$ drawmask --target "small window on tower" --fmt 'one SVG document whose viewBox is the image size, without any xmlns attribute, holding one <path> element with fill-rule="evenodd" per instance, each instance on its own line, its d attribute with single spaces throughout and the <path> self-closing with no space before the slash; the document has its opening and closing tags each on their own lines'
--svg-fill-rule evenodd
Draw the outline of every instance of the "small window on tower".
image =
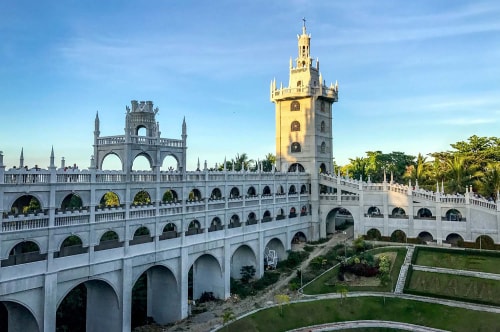
<svg viewBox="0 0 500 332">
<path fill-rule="evenodd" d="M 324 142 L 322 142 L 321 147 L 321 153 L 326 153 L 326 143 Z"/>
<path fill-rule="evenodd" d="M 291 111 L 300 111 L 300 103 L 297 101 L 293 101 L 291 104 Z"/>
<path fill-rule="evenodd" d="M 300 143 L 296 142 L 293 142 L 291 146 L 291 151 L 292 153 L 301 152 L 301 147 Z"/>
<path fill-rule="evenodd" d="M 320 126 L 320 130 L 321 132 L 325 132 L 326 130 L 326 125 L 324 121 L 322 121 Z"/>
<path fill-rule="evenodd" d="M 321 111 L 324 112 L 325 112 L 326 106 L 324 101 L 321 101 Z"/>
<path fill-rule="evenodd" d="M 291 131 L 300 131 L 300 123 L 297 121 L 293 121 L 291 125 Z"/>
<path fill-rule="evenodd" d="M 297 81 L 297 87 L 301 87 L 301 81 Z"/>
</svg>

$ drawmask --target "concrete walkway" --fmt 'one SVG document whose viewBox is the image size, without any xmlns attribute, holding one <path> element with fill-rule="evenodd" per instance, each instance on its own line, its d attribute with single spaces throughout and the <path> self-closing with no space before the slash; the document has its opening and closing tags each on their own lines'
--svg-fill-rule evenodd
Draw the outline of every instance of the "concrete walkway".
<svg viewBox="0 0 500 332">
<path fill-rule="evenodd" d="M 407 274 L 409 267 L 411 264 L 412 257 L 414 250 L 414 246 L 407 246 L 407 251 L 403 265 L 401 267 L 400 271 L 394 292 L 398 294 L 402 294 L 405 285 Z"/>
<path fill-rule="evenodd" d="M 440 273 L 456 275 L 481 278 L 496 280 L 500 280 L 500 274 L 496 274 L 483 272 L 464 270 L 461 270 L 445 268 L 433 267 L 417 265 L 413 265 L 413 270 L 428 272 Z"/>
<path fill-rule="evenodd" d="M 316 325 L 311 326 L 287 331 L 290 332 L 314 332 L 331 331 L 351 329 L 366 328 L 370 328 L 374 327 L 379 328 L 388 328 L 402 330 L 422 332 L 447 332 L 447 330 L 438 329 L 422 326 L 406 323 L 378 320 L 360 320 L 358 321 L 349 321 Z"/>
</svg>

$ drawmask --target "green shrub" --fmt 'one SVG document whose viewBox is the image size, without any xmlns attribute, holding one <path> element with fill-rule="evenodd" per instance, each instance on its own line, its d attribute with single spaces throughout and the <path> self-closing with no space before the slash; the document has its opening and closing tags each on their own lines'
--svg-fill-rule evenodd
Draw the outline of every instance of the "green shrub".
<svg viewBox="0 0 500 332">
<path fill-rule="evenodd" d="M 282 270 L 285 269 L 292 269 L 296 267 L 302 262 L 309 257 L 309 253 L 304 251 L 288 251 L 288 258 L 285 260 L 278 262 L 278 269 Z"/>
<path fill-rule="evenodd" d="M 271 285 L 275 283 L 279 280 L 280 274 L 277 272 L 273 272 L 265 271 L 263 277 L 256 281 L 252 284 L 254 290 L 260 291 Z"/>
<path fill-rule="evenodd" d="M 312 252 L 314 249 L 314 247 L 307 245 L 303 247 L 304 251 L 308 252 Z"/>
</svg>

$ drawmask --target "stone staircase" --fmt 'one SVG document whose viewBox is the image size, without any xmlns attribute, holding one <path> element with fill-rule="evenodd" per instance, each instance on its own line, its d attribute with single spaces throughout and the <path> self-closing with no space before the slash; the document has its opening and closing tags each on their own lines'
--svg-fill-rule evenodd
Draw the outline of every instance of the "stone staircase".
<svg viewBox="0 0 500 332">
<path fill-rule="evenodd" d="M 407 249 L 407 253 L 403 264 L 401 267 L 394 293 L 401 294 L 403 293 L 403 291 L 409 267 L 411 264 L 412 257 L 414 250 L 414 246 L 408 246 Z"/>
</svg>

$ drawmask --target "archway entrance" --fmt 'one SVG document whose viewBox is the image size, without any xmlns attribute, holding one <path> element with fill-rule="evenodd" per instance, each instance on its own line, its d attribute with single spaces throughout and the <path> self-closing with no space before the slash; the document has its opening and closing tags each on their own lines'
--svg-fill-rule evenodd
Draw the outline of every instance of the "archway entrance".
<svg viewBox="0 0 500 332">
<path fill-rule="evenodd" d="M 403 243 L 407 242 L 407 238 L 406 234 L 402 231 L 400 230 L 396 230 L 391 234 L 390 241 L 393 242 L 398 242 Z"/>
<path fill-rule="evenodd" d="M 434 241 L 433 240 L 433 235 L 428 232 L 424 231 L 424 232 L 419 233 L 418 237 L 417 237 L 420 241 L 425 243 Z"/>
<path fill-rule="evenodd" d="M 10 301 L 2 301 L 0 304 L 0 331 L 4 332 L 11 331 L 41 331 L 35 318 L 29 309 L 18 303 Z"/>
<path fill-rule="evenodd" d="M 481 250 L 482 249 L 494 250 L 495 249 L 495 245 L 493 240 L 490 236 L 484 235 L 478 236 L 475 242 L 476 245 L 475 246 L 476 248 Z"/>
<path fill-rule="evenodd" d="M 344 229 L 354 224 L 354 220 L 352 215 L 350 211 L 344 208 L 339 207 L 331 210 L 327 215 L 326 220 L 326 231 L 327 235 L 335 233 L 336 230 Z"/>
<path fill-rule="evenodd" d="M 181 319 L 181 301 L 179 287 L 174 275 L 168 268 L 161 266 L 154 266 L 145 271 L 137 280 L 132 289 L 132 301 L 131 322 L 132 328 L 144 325 L 148 323 L 148 317 L 151 317 L 156 323 L 164 325 Z"/>
<path fill-rule="evenodd" d="M 271 264 L 276 264 L 280 261 L 286 260 L 288 256 L 282 241 L 277 238 L 274 238 L 269 241 L 265 247 L 264 256 L 264 266 L 266 270 Z M 275 259 L 275 261 L 270 261 Z"/>
<path fill-rule="evenodd" d="M 196 259 L 191 268 L 188 277 L 188 284 L 191 289 L 188 290 L 188 298 L 192 300 L 197 300 L 205 293 L 212 293 L 213 296 L 218 299 L 224 299 L 225 295 L 224 280 L 223 272 L 219 263 L 216 258 L 209 254 L 204 254 Z"/>
<path fill-rule="evenodd" d="M 250 247 L 246 245 L 242 245 L 234 252 L 231 258 L 231 270 L 230 274 L 231 278 L 237 279 L 241 279 L 242 275 L 241 274 L 243 266 L 252 266 L 256 269 L 258 268 L 257 263 L 256 257 L 253 251 Z"/>
<path fill-rule="evenodd" d="M 461 235 L 454 233 L 450 233 L 446 238 L 446 242 L 452 245 L 453 246 L 461 247 L 463 245 L 464 241 L 463 237 Z"/>
<path fill-rule="evenodd" d="M 365 238 L 367 240 L 381 240 L 382 236 L 380 231 L 377 229 L 373 228 L 369 230 L 368 230 L 366 235 Z"/>
<path fill-rule="evenodd" d="M 298 250 L 302 248 L 305 244 L 307 242 L 307 238 L 305 234 L 302 232 L 296 232 L 292 238 L 291 242 L 291 246 L 292 250 Z"/>
<path fill-rule="evenodd" d="M 110 285 L 103 281 L 97 280 L 90 280 L 75 286 L 63 299 L 58 306 L 56 316 L 56 331 L 63 331 L 81 332 L 90 331 L 99 331 L 106 332 L 122 330 L 121 321 L 121 312 L 119 306 L 118 298 L 114 290 Z"/>
</svg>

